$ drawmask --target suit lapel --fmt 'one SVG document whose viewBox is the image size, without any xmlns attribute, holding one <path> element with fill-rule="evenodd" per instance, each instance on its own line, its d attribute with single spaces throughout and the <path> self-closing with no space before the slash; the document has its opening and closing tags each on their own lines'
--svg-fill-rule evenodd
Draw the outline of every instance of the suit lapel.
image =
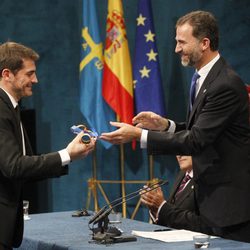
<svg viewBox="0 0 250 250">
<path fill-rule="evenodd" d="M 181 182 L 185 175 L 185 172 L 182 171 L 181 170 L 177 176 L 172 188 L 170 193 L 169 198 L 170 201 L 174 200 L 174 197 L 177 190 Z"/>
<path fill-rule="evenodd" d="M 185 172 L 181 171 L 180 171 L 176 178 L 176 180 L 173 185 L 173 187 L 171 191 L 169 196 L 169 200 L 171 203 L 180 205 L 186 198 L 187 197 L 193 192 L 194 186 L 193 177 L 184 189 L 178 196 L 178 198 L 179 199 L 175 200 L 175 195 L 185 175 Z"/>
<path fill-rule="evenodd" d="M 28 135 L 24 126 L 23 125 L 24 139 L 25 141 L 26 155 L 33 155 L 33 152 L 30 142 Z"/>
<path fill-rule="evenodd" d="M 21 127 L 17 118 L 16 112 L 8 96 L 3 89 L 0 88 L 0 97 L 6 104 L 11 111 L 13 115 L 13 118 L 16 122 L 16 132 L 15 132 L 19 141 L 21 148 L 23 147 L 22 140 Z M 33 155 L 33 151 L 31 145 L 26 131 L 23 125 L 24 138 L 25 142 L 26 154 L 29 155 Z"/>
<path fill-rule="evenodd" d="M 182 192 L 178 195 L 178 199 L 175 201 L 175 205 L 176 204 L 180 205 L 193 191 L 194 187 L 193 178 L 192 178 Z"/>
<path fill-rule="evenodd" d="M 13 116 L 13 121 L 15 121 L 15 129 L 16 129 L 15 133 L 18 139 L 19 144 L 21 147 L 22 149 L 22 139 L 21 128 L 17 117 L 16 112 L 8 96 L 3 89 L 0 88 L 0 97 L 3 101 L 8 107 L 10 109 Z"/>
<path fill-rule="evenodd" d="M 13 106 L 8 96 L 2 88 L 0 88 L 0 97 L 3 101 L 4 102 L 5 102 L 8 107 L 12 110 L 13 114 L 15 114 L 15 111 Z"/>
<path fill-rule="evenodd" d="M 217 76 L 221 70 L 222 67 L 226 64 L 225 60 L 221 57 L 219 59 L 214 65 L 208 74 L 204 81 L 194 102 L 191 113 L 189 113 L 188 120 L 188 129 L 192 123 L 193 118 L 195 113 L 196 113 L 197 108 L 202 100 L 203 100 L 209 87 L 214 80 Z"/>
</svg>

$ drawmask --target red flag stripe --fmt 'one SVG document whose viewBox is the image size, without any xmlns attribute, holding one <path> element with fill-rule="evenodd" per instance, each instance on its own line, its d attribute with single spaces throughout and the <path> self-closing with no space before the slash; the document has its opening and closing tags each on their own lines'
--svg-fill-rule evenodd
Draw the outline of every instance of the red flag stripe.
<svg viewBox="0 0 250 250">
<path fill-rule="evenodd" d="M 130 124 L 132 123 L 133 113 L 133 102 L 133 98 L 122 85 L 119 80 L 110 69 L 106 63 L 104 63 L 103 80 L 103 86 L 102 93 L 105 100 L 118 115 L 119 115 L 121 122 L 125 122 Z"/>
</svg>

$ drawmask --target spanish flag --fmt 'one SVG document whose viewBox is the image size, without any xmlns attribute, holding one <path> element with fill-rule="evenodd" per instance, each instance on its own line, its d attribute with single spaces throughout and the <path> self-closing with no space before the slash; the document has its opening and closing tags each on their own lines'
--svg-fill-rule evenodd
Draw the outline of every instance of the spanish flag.
<svg viewBox="0 0 250 250">
<path fill-rule="evenodd" d="M 123 9 L 121 0 L 108 0 L 108 11 L 106 29 L 106 37 L 104 55 L 104 62 L 103 79 L 102 92 L 103 96 L 106 101 L 115 112 L 119 118 L 121 122 L 131 123 L 134 115 L 133 92 L 132 71 L 127 37 L 126 32 L 125 22 L 123 16 Z"/>
</svg>

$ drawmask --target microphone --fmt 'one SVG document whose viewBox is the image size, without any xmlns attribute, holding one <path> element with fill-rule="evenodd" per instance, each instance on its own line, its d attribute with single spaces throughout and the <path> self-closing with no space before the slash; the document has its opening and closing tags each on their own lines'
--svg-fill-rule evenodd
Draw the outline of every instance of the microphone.
<svg viewBox="0 0 250 250">
<path fill-rule="evenodd" d="M 108 206 L 109 205 L 106 205 L 102 207 L 89 221 L 88 224 L 90 224 L 95 221 L 97 217 L 103 213 Z"/>
<path fill-rule="evenodd" d="M 123 198 L 123 197 L 120 197 L 116 199 L 110 203 L 104 206 L 89 220 L 89 224 L 90 224 L 95 221 L 97 217 L 101 215 L 105 210 L 108 207 L 112 207 L 116 204 L 114 203 L 120 202 Z M 129 196 L 133 196 L 133 195 L 138 193 L 139 192 L 148 189 L 146 188 L 151 188 L 162 183 L 164 181 L 160 181 L 158 182 L 153 184 L 149 187 L 140 189 L 135 191 L 131 193 L 126 195 L 124 198 L 126 198 L 124 199 L 131 197 Z"/>
<path fill-rule="evenodd" d="M 120 197 L 116 199 L 110 203 L 104 206 L 89 220 L 89 224 L 90 224 L 95 221 L 96 218 L 102 214 L 105 210 L 105 209 L 109 207 L 114 207 L 112 206 L 116 204 L 114 203 L 120 202 L 123 198 L 124 197 Z M 153 184 L 149 187 L 140 189 L 135 191 L 131 193 L 126 195 L 125 198 L 125 199 L 128 198 L 133 195 L 148 188 L 152 188 L 152 187 L 161 183 L 163 181 L 159 181 L 159 182 Z"/>
<path fill-rule="evenodd" d="M 105 218 L 107 216 L 108 216 L 113 209 L 114 208 L 124 203 L 125 202 L 135 198 L 140 195 L 140 192 L 143 191 L 146 193 L 151 191 L 155 189 L 168 183 L 168 181 L 160 181 L 158 182 L 151 185 L 151 186 L 140 189 L 129 194 L 124 197 L 120 197 L 116 199 L 112 202 L 107 205 L 106 205 L 95 215 L 90 219 L 89 224 L 93 223 L 93 225 L 94 225 Z M 109 209 L 106 210 L 106 209 L 109 205 Z"/>
</svg>

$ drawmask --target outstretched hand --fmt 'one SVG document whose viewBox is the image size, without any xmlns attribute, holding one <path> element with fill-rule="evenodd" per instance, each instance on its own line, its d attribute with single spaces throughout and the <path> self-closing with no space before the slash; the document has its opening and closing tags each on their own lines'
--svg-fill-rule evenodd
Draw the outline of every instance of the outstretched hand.
<svg viewBox="0 0 250 250">
<path fill-rule="evenodd" d="M 82 142 L 82 137 L 84 134 L 84 132 L 80 132 L 68 145 L 67 148 L 66 148 L 70 156 L 71 160 L 74 160 L 86 157 L 88 154 L 94 150 L 96 141 L 96 138 L 91 138 L 90 143 L 86 144 Z"/>
<path fill-rule="evenodd" d="M 113 144 L 120 144 L 129 142 L 135 139 L 138 140 L 140 140 L 141 134 L 142 129 L 136 127 L 126 123 L 114 122 L 110 122 L 111 125 L 117 127 L 118 129 L 114 131 L 107 133 L 102 133 L 100 137 L 99 138 L 103 140 L 107 141 Z"/>
<path fill-rule="evenodd" d="M 153 112 L 147 111 L 143 112 L 141 112 L 133 118 L 132 122 L 137 126 L 135 127 L 145 128 L 145 129 L 162 131 L 167 129 L 168 127 L 168 119 L 164 118 L 157 114 Z"/>
</svg>

